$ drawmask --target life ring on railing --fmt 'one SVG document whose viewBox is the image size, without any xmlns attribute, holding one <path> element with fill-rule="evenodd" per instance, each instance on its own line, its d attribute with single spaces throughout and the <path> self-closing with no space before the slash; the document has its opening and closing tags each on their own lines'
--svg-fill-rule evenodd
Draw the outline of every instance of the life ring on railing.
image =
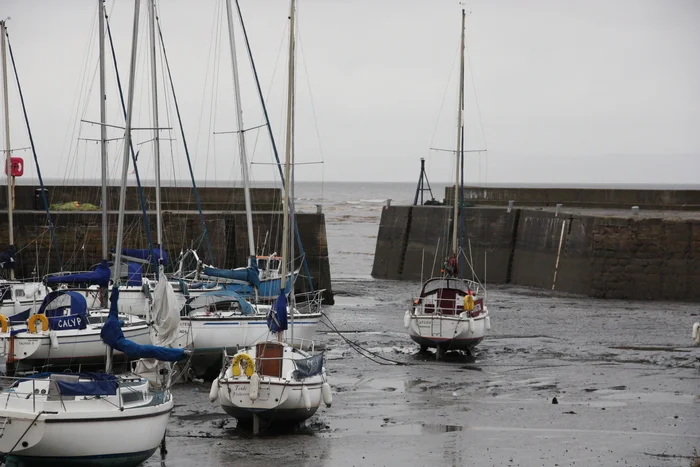
<svg viewBox="0 0 700 467">
<path fill-rule="evenodd" d="M 9 321 L 7 317 L 1 314 L 0 315 L 1 331 L 2 333 L 6 333 L 8 330 L 9 325 Z"/>
<path fill-rule="evenodd" d="M 244 372 L 247 377 L 251 377 L 254 372 L 254 361 L 248 354 L 242 353 L 243 354 L 238 354 L 233 358 L 232 365 L 232 372 L 233 376 L 240 376 L 242 367 L 241 362 L 245 362 L 245 365 L 243 369 Z"/>
<path fill-rule="evenodd" d="M 27 322 L 28 331 L 31 333 L 37 333 L 36 324 L 36 320 L 41 321 L 42 325 L 41 330 L 46 332 L 49 328 L 49 323 L 48 319 L 45 315 L 41 314 L 36 314 L 31 316 Z"/>
</svg>

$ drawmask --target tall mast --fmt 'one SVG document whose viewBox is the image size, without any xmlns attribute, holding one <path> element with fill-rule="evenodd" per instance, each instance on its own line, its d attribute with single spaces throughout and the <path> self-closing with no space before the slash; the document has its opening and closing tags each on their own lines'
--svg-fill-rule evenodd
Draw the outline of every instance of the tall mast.
<svg viewBox="0 0 700 467">
<path fill-rule="evenodd" d="M 7 200 L 8 222 L 8 239 L 9 245 L 14 245 L 13 219 L 14 197 L 14 176 L 12 176 L 11 163 L 11 149 L 9 119 L 9 100 L 8 91 L 6 39 L 6 26 L 5 21 L 0 21 L 0 46 L 2 54 L 3 93 L 5 128 L 5 141 L 6 171 L 8 179 L 7 186 Z M 10 268 L 10 278 L 14 280 L 14 270 Z"/>
<path fill-rule="evenodd" d="M 108 260 L 109 249 L 108 240 L 108 203 L 107 182 L 108 164 L 106 140 L 107 139 L 106 116 L 105 62 L 104 57 L 105 46 L 104 9 L 103 0 L 98 0 L 99 34 L 99 71 L 100 93 L 100 120 L 101 124 L 100 129 L 101 173 L 102 195 L 102 260 Z"/>
<path fill-rule="evenodd" d="M 157 235 L 157 242 L 159 250 L 159 258 L 162 258 L 162 251 L 163 247 L 162 238 L 162 219 L 161 194 L 160 148 L 157 87 L 156 48 L 155 23 L 155 0 L 149 0 L 148 4 L 149 14 L 150 50 L 152 95 L 153 115 L 153 121 L 154 131 L 153 135 L 156 194 L 156 213 Z"/>
<path fill-rule="evenodd" d="M 456 257 L 458 253 L 458 243 L 457 232 L 459 221 L 458 217 L 459 213 L 459 196 L 460 174 L 460 157 L 462 145 L 463 107 L 464 83 L 464 62 L 465 40 L 465 11 L 463 8 L 462 13 L 461 46 L 460 47 L 460 77 L 459 96 L 458 115 L 457 138 L 457 145 L 455 155 L 455 186 L 453 203 L 454 207 L 453 216 L 452 251 Z"/>
<path fill-rule="evenodd" d="M 243 117 L 237 60 L 237 56 L 235 44 L 232 7 L 230 0 L 226 0 L 227 17 L 230 45 L 231 60 L 235 94 L 239 149 L 241 168 L 244 190 L 249 251 L 250 256 L 254 257 L 256 253 L 255 251 L 253 227 L 252 216 L 252 206 L 249 186 L 250 182 L 249 178 L 247 155 L 245 139 L 245 130 L 243 124 Z"/>
<path fill-rule="evenodd" d="M 294 90 L 294 61 L 295 45 L 294 41 L 295 33 L 295 0 L 291 0 L 290 13 L 289 67 L 288 68 L 288 88 L 286 138 L 285 156 L 284 175 L 285 185 L 283 205 L 283 224 L 282 247 L 282 261 L 281 294 L 286 290 L 287 271 L 287 261 L 289 246 L 289 209 L 290 187 L 290 177 L 291 157 L 293 141 L 293 118 Z"/>
</svg>

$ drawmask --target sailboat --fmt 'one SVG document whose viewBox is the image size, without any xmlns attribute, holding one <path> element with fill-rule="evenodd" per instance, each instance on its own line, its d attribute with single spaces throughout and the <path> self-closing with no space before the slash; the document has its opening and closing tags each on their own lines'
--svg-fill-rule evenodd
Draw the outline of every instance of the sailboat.
<svg viewBox="0 0 700 467">
<path fill-rule="evenodd" d="M 459 274 L 459 257 L 464 254 L 458 244 L 457 228 L 460 221 L 460 160 L 464 150 L 463 129 L 464 85 L 465 21 L 465 11 L 462 9 L 461 50 L 457 138 L 455 181 L 452 220 L 452 254 L 444 263 L 441 276 L 430 278 L 424 282 L 418 296 L 413 301 L 411 308 L 405 312 L 404 325 L 413 341 L 418 343 L 422 352 L 430 348 L 436 348 L 436 358 L 441 359 L 447 351 L 454 350 L 469 352 L 483 340 L 490 327 L 490 317 L 482 295 L 483 289 L 479 283 L 461 278 Z"/>
<path fill-rule="evenodd" d="M 0 52 L 2 63 L 2 79 L 4 84 L 3 89 L 5 148 L 5 170 L 8 179 L 7 188 L 8 239 L 9 245 L 6 251 L 0 253 L 0 269 L 9 270 L 10 280 L 0 280 L 0 322 L 3 328 L 7 328 L 9 322 L 26 320 L 30 315 L 34 313 L 44 297 L 50 290 L 40 282 L 23 282 L 15 280 L 14 275 L 16 248 L 14 244 L 14 224 L 13 220 L 14 198 L 14 176 L 12 170 L 9 113 L 6 31 L 5 21 L 0 21 Z"/>
<path fill-rule="evenodd" d="M 150 45 L 149 50 L 151 70 L 154 160 L 155 172 L 156 216 L 156 245 L 151 249 L 122 248 L 120 254 L 124 262 L 112 265 L 111 277 L 123 279 L 120 288 L 120 312 L 141 317 L 148 318 L 150 309 L 153 305 L 153 294 L 158 281 L 156 276 L 143 274 L 144 265 L 153 264 L 158 268 L 168 265 L 168 256 L 163 246 L 163 235 L 161 193 L 159 116 L 156 60 L 155 5 L 150 1 L 149 6 Z M 101 116 L 100 123 L 101 135 L 100 139 L 102 166 L 102 235 L 103 261 L 88 272 L 53 274 L 44 277 L 45 282 L 56 287 L 68 287 L 83 294 L 87 300 L 90 309 L 95 309 L 105 306 L 106 296 L 109 286 L 103 284 L 102 278 L 109 265 L 108 236 L 108 214 L 106 129 L 105 98 L 104 54 L 100 53 L 100 100 Z M 199 283 L 195 285 L 182 280 L 173 280 L 180 307 L 184 306 L 188 298 L 202 293 L 220 290 L 224 288 L 215 283 Z M 98 12 L 101 19 L 106 15 L 103 7 Z M 100 31 L 101 37 L 105 33 L 104 28 Z"/>
<path fill-rule="evenodd" d="M 289 227 L 293 209 L 290 205 L 290 194 L 294 181 L 290 176 L 293 142 L 293 133 L 295 22 L 295 0 L 291 0 L 290 10 L 290 32 L 286 143 L 284 177 L 286 185 L 283 207 L 284 213 L 282 243 L 282 280 L 277 298 L 270 310 L 267 322 L 269 330 L 275 334 L 275 339 L 261 341 L 230 356 L 226 355 L 225 364 L 218 378 L 213 381 L 210 393 L 211 402 L 219 400 L 223 410 L 237 419 L 240 425 L 253 423 L 253 433 L 258 434 L 260 419 L 269 424 L 294 424 L 302 422 L 313 416 L 323 402 L 330 407 L 332 400 L 331 390 L 326 378 L 323 353 L 315 354 L 313 344 L 309 345 L 310 351 L 301 350 L 302 345 L 296 345 L 294 333 L 294 314 L 288 314 L 285 287 L 287 261 L 290 242 Z M 291 339 L 283 338 L 289 316 Z"/>
<path fill-rule="evenodd" d="M 85 296 L 78 291 L 62 288 L 45 294 L 36 312 L 22 321 L 11 322 L 12 326 L 3 325 L 0 331 L 0 353 L 7 358 L 8 372 L 30 370 L 36 367 L 60 367 L 104 362 L 104 347 L 98 338 L 110 312 L 107 308 L 90 309 Z M 108 255 L 107 247 L 108 237 L 106 203 L 103 203 L 102 226 L 103 261 L 92 271 L 64 276 L 66 281 L 94 284 L 105 292 L 109 289 L 111 273 L 107 263 Z M 149 328 L 147 322 L 134 316 L 121 315 L 126 337 L 139 344 L 150 344 Z M 107 161 L 105 142 L 106 138 L 105 127 L 103 124 L 101 137 L 103 189 L 103 196 L 105 200 Z M 104 62 L 103 58 L 104 36 L 100 33 L 100 80 L 102 95 L 104 95 Z M 104 99 L 101 99 L 101 117 L 104 122 L 105 108 Z M 103 27 L 102 3 L 100 1 L 100 23 Z M 122 358 L 124 354 L 118 353 L 117 358 Z"/>
<path fill-rule="evenodd" d="M 85 465 L 136 466 L 149 458 L 162 442 L 174 403 L 170 388 L 171 381 L 155 389 L 147 379 L 135 374 L 112 375 L 112 350 L 118 350 L 135 358 L 146 358 L 173 363 L 186 357 L 183 350 L 148 345 L 143 346 L 126 339 L 122 332 L 118 315 L 119 279 L 111 291 L 109 316 L 102 329 L 101 337 L 107 346 L 107 362 L 104 373 L 45 373 L 14 380 L 13 384 L 0 392 L 0 396 L 5 402 L 0 410 L 0 418 L 4 421 L 0 429 L 0 452 L 4 453 L 8 461 L 34 465 Z M 126 152 L 122 184 L 117 241 L 119 247 L 123 237 L 124 203 L 128 157 Z M 134 38 L 138 30 L 138 9 L 140 0 L 135 0 Z M 135 41 L 132 48 L 131 68 L 135 68 L 136 46 Z M 128 142 L 130 129 L 130 117 L 128 117 L 126 131 Z M 134 91 L 130 95 L 129 116 Z"/>
<path fill-rule="evenodd" d="M 692 337 L 694 341 L 694 344 L 700 346 L 700 322 L 695 322 L 692 328 Z"/>
<path fill-rule="evenodd" d="M 222 276 L 230 275 L 231 282 L 225 284 L 226 290 L 218 292 L 204 293 L 188 302 L 182 312 L 180 332 L 176 345 L 194 348 L 193 367 L 198 371 L 220 364 L 222 351 L 233 351 L 253 344 L 267 335 L 266 324 L 272 305 L 253 299 L 279 295 L 281 289 L 286 296 L 293 288 L 293 281 L 298 271 L 288 272 L 284 256 L 256 257 L 255 252 L 250 196 L 246 181 L 245 192 L 249 246 L 251 265 L 247 268 L 228 270 L 218 270 L 216 277 L 221 280 Z M 321 317 L 320 310 L 323 290 L 305 294 L 303 307 L 289 306 L 286 313 L 296 319 L 297 344 L 306 345 L 311 341 Z M 233 14 L 230 0 L 226 0 L 229 34 L 239 128 L 243 128 L 241 102 L 233 24 Z M 239 147 L 244 181 L 248 180 L 247 161 L 244 132 L 239 131 Z M 204 267 L 205 274 L 211 274 L 211 268 Z M 265 263 L 262 268 L 258 269 L 257 262 Z M 255 291 L 245 290 L 251 284 Z"/>
</svg>

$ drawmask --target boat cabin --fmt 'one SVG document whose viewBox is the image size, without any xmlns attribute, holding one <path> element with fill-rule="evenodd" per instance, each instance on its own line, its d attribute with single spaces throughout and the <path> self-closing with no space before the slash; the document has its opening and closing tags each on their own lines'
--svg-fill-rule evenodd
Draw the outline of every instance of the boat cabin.
<svg viewBox="0 0 700 467">
<path fill-rule="evenodd" d="M 471 290 L 474 297 L 478 292 L 479 285 L 472 281 L 450 277 L 448 278 L 433 278 L 425 282 L 421 291 L 419 298 L 414 301 L 415 306 L 421 307 L 423 313 L 428 314 L 436 313 L 443 315 L 458 315 L 465 311 L 464 304 L 465 297 Z M 474 311 L 480 312 L 483 301 L 475 298 L 475 304 Z"/>
</svg>

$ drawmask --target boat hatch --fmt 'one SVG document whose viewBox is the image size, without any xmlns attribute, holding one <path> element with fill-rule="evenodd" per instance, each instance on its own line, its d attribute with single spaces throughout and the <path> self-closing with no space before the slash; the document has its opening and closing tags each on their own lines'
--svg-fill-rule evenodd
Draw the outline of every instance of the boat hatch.
<svg viewBox="0 0 700 467">
<path fill-rule="evenodd" d="M 137 402 L 143 401 L 144 397 L 142 392 L 138 392 L 122 391 L 121 395 L 123 404 L 127 404 Z"/>
<path fill-rule="evenodd" d="M 281 377 L 282 371 L 282 361 L 284 348 L 282 344 L 268 341 L 256 344 L 256 357 L 258 370 L 258 374 L 262 376 Z"/>
</svg>

